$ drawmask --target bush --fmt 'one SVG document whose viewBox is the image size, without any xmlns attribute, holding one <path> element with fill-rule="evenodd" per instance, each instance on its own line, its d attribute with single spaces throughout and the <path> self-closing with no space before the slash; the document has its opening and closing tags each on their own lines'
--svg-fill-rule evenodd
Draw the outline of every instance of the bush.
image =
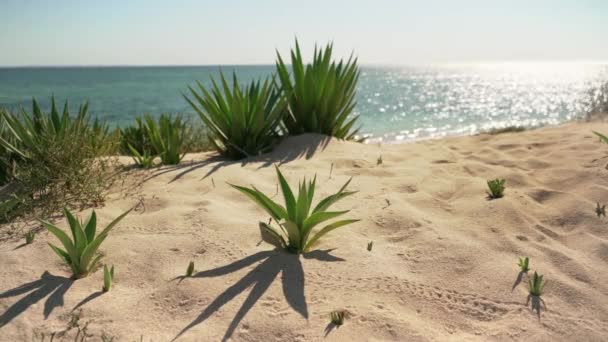
<svg viewBox="0 0 608 342">
<path fill-rule="evenodd" d="M 189 87 L 193 100 L 184 95 L 187 101 L 198 114 L 209 130 L 209 140 L 219 153 L 233 159 L 239 159 L 267 152 L 273 147 L 279 136 L 280 125 L 286 106 L 285 100 L 268 79 L 262 83 L 254 81 L 244 88 L 240 88 L 235 74 L 233 74 L 233 82 L 231 88 L 223 74 L 221 74 L 221 88 L 212 77 L 212 85 L 211 93 L 198 82 L 199 94 L 193 87 Z"/>
<path fill-rule="evenodd" d="M 267 233 L 273 238 L 272 242 L 281 246 L 291 253 L 299 254 L 309 251 L 319 238 L 337 228 L 359 221 L 351 219 L 337 221 L 327 225 L 316 233 L 311 235 L 313 228 L 321 223 L 335 218 L 349 212 L 348 210 L 331 212 L 327 211 L 329 207 L 341 199 L 357 192 L 345 191 L 350 181 L 346 182 L 338 192 L 323 199 L 313 209 L 312 205 L 316 184 L 316 178 L 307 183 L 305 178 L 299 185 L 299 192 L 296 197 L 277 166 L 276 170 L 286 206 L 284 207 L 276 203 L 254 187 L 251 189 L 230 184 L 233 187 L 249 197 L 268 213 L 278 226 L 278 230 L 261 221 L 260 226 L 263 232 Z"/>
<path fill-rule="evenodd" d="M 356 59 L 350 58 L 345 64 L 341 59 L 337 64 L 331 60 L 332 50 L 332 43 L 321 49 L 315 48 L 313 62 L 305 67 L 297 40 L 295 50 L 291 50 L 291 65 L 292 77 L 281 56 L 277 53 L 277 68 L 279 77 L 284 93 L 288 100 L 289 112 L 284 118 L 284 122 L 289 134 L 318 133 L 336 137 L 342 139 L 353 139 L 359 130 L 353 129 L 358 117 L 350 117 L 355 105 L 355 95 L 359 72 Z"/>
<path fill-rule="evenodd" d="M 111 159 L 101 157 L 113 154 L 117 146 L 117 136 L 109 133 L 107 125 L 96 120 L 91 124 L 87 112 L 88 104 L 81 105 L 75 118 L 70 116 L 67 101 L 60 115 L 52 98 L 50 115 L 43 113 L 34 98 L 31 114 L 22 109 L 20 115 L 2 111 L 1 116 L 0 157 L 3 176 L 6 182 L 11 182 L 11 196 L 18 199 L 18 204 L 11 207 L 5 218 L 9 220 L 20 214 L 27 214 L 33 216 L 45 216 L 68 204 L 80 206 L 93 205 L 103 202 L 103 193 L 109 184 L 109 175 Z"/>
</svg>

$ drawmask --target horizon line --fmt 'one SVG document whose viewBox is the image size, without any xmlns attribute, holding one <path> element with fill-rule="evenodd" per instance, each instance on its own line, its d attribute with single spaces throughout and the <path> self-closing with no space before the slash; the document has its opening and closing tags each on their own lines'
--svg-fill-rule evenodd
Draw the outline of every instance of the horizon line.
<svg viewBox="0 0 608 342">
<path fill-rule="evenodd" d="M 479 60 L 443 62 L 419 62 L 397 63 L 358 63 L 359 66 L 384 67 L 430 66 L 470 65 L 482 65 L 487 64 L 491 65 L 510 64 L 547 64 L 552 63 L 556 64 L 571 63 L 608 64 L 608 59 L 516 59 L 512 60 Z M 209 63 L 203 64 L 46 64 L 0 65 L 0 69 L 55 68 L 118 68 L 139 67 L 143 68 L 148 67 L 232 67 L 238 66 L 249 67 L 259 67 L 274 66 L 276 63 L 233 63 L 227 64 Z"/>
</svg>

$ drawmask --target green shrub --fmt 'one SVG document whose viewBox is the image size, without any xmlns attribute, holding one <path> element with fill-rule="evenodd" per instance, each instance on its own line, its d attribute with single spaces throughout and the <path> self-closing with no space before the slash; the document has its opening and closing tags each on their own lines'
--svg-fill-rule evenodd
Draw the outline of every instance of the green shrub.
<svg viewBox="0 0 608 342">
<path fill-rule="evenodd" d="M 130 144 L 129 146 L 131 150 L 131 155 L 136 164 L 140 167 L 145 168 L 150 168 L 154 166 L 154 160 L 156 156 L 152 154 L 148 151 L 147 150 L 142 154 L 133 147 Z"/>
<path fill-rule="evenodd" d="M 530 295 L 538 297 L 542 295 L 544 287 L 546 283 L 543 279 L 543 275 L 538 275 L 536 271 L 533 276 L 529 281 L 529 291 Z"/>
<path fill-rule="evenodd" d="M 95 236 L 96 232 L 97 220 L 95 211 L 90 215 L 86 222 L 82 223 L 71 214 L 69 210 L 65 208 L 64 213 L 68 221 L 72 235 L 72 239 L 64 232 L 59 228 L 48 222 L 43 220 L 39 220 L 43 226 L 60 240 L 65 250 L 49 243 L 50 247 L 54 250 L 58 256 L 70 266 L 75 279 L 81 278 L 87 276 L 91 270 L 93 270 L 101 256 L 96 253 L 100 245 L 106 238 L 113 227 L 133 209 L 128 210 L 115 219 L 99 234 Z"/>
<path fill-rule="evenodd" d="M 153 147 L 149 139 L 149 135 L 145 123 L 141 117 L 135 117 L 135 124 L 124 127 L 120 129 L 120 153 L 127 155 L 133 154 L 131 148 L 135 149 L 140 154 L 152 154 Z"/>
<path fill-rule="evenodd" d="M 150 115 L 144 115 L 145 124 L 150 143 L 154 149 L 155 153 L 159 155 L 163 165 L 175 165 L 179 163 L 185 154 L 185 146 L 184 146 L 186 127 L 179 116 L 171 117 L 164 114 L 159 117 L 158 121 L 154 120 Z"/>
<path fill-rule="evenodd" d="M 220 154 L 236 159 L 257 155 L 269 151 L 276 142 L 279 136 L 280 125 L 286 106 L 285 100 L 274 87 L 271 81 L 267 79 L 262 83 L 258 81 L 253 81 L 247 86 L 241 89 L 235 73 L 231 87 L 221 73 L 221 86 L 212 78 L 212 88 L 210 93 L 200 82 L 197 82 L 200 94 L 193 87 L 189 87 L 193 100 L 184 95 L 185 99 L 199 115 L 209 131 L 209 140 Z"/>
<path fill-rule="evenodd" d="M 291 52 L 291 77 L 289 68 L 278 53 L 276 65 L 281 85 L 285 95 L 288 100 L 289 114 L 284 116 L 284 122 L 289 134 L 318 133 L 343 139 L 353 139 L 359 130 L 353 128 L 358 118 L 350 116 L 355 106 L 355 95 L 359 72 L 356 59 L 350 58 L 345 64 L 341 59 L 337 64 L 331 60 L 333 46 L 329 43 L 325 48 L 315 49 L 312 64 L 305 65 L 296 39 L 296 47 Z"/>
<path fill-rule="evenodd" d="M 520 267 L 521 272 L 527 273 L 529 270 L 529 258 L 527 257 L 523 258 L 519 258 L 518 266 Z"/>
<path fill-rule="evenodd" d="M 104 284 L 103 289 L 102 287 L 103 292 L 107 292 L 111 290 L 113 284 L 114 274 L 114 264 L 109 270 L 107 266 L 108 265 L 104 265 Z"/>
<path fill-rule="evenodd" d="M 488 180 L 487 183 L 489 190 L 488 196 L 489 194 L 490 198 L 492 198 L 497 199 L 495 198 L 500 198 L 504 196 L 505 185 L 506 181 L 505 179 L 496 179 L 494 180 Z"/>
<path fill-rule="evenodd" d="M 62 112 L 58 111 L 53 97 L 51 104 L 51 113 L 44 114 L 34 98 L 31 113 L 27 113 L 23 108 L 19 114 L 2 111 L 0 119 L 0 161 L 2 178 L 12 183 L 13 194 L 19 201 L 7 215 L 7 221 L 19 215 L 34 216 L 47 216 L 59 209 L 67 204 L 79 206 L 94 205 L 103 201 L 103 193 L 111 181 L 109 177 L 112 163 L 112 158 L 100 158 L 114 153 L 117 146 L 117 136 L 109 132 L 108 126 L 96 119 L 92 124 L 87 113 L 88 107 L 86 103 L 80 106 L 78 112 L 74 117 L 70 116 L 67 101 Z"/>
<path fill-rule="evenodd" d="M 332 212 L 326 211 L 330 206 L 343 198 L 356 193 L 345 190 L 351 180 L 346 182 L 338 192 L 323 199 L 310 211 L 315 191 L 316 178 L 307 183 L 305 178 L 299 185 L 299 192 L 296 198 L 287 182 L 277 166 L 276 169 L 284 199 L 286 207 L 279 205 L 254 187 L 251 189 L 230 184 L 233 187 L 249 197 L 269 213 L 279 227 L 279 231 L 264 222 L 260 222 L 260 227 L 273 236 L 280 245 L 291 253 L 303 253 L 309 251 L 317 240 L 332 230 L 358 221 L 353 219 L 337 221 L 324 227 L 310 238 L 310 234 L 315 226 L 321 223 L 347 213 L 348 211 L 338 211 Z"/>
</svg>

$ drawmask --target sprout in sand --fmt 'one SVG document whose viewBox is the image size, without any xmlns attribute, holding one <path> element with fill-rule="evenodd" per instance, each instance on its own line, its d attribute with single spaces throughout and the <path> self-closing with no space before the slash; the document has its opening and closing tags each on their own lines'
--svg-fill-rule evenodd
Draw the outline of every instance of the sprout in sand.
<svg viewBox="0 0 608 342">
<path fill-rule="evenodd" d="M 371 252 L 373 247 L 373 241 L 369 241 L 371 242 L 368 242 L 367 246 L 367 250 Z"/>
<path fill-rule="evenodd" d="M 503 197 L 504 196 L 505 184 L 506 180 L 504 179 L 500 179 L 496 179 L 487 181 L 487 184 L 489 188 L 489 196 L 494 199 Z"/>
<path fill-rule="evenodd" d="M 59 239 L 65 250 L 49 243 L 50 247 L 70 266 L 74 279 L 86 277 L 90 271 L 92 271 L 102 255 L 95 255 L 102 242 L 106 239 L 111 229 L 134 208 L 130 209 L 111 222 L 99 235 L 95 236 L 97 220 L 94 210 L 87 221 L 83 223 L 76 219 L 66 207 L 64 212 L 69 224 L 72 235 L 72 239 L 58 227 L 46 221 L 40 220 L 45 228 Z"/>
<path fill-rule="evenodd" d="M 355 193 L 354 191 L 345 191 L 351 180 L 347 181 L 338 192 L 323 199 L 311 210 L 316 184 L 316 176 L 311 183 L 304 179 L 299 185 L 299 191 L 296 197 L 277 166 L 276 169 L 286 207 L 276 203 L 254 187 L 251 189 L 230 184 L 236 189 L 249 197 L 260 206 L 269 213 L 280 229 L 277 229 L 261 221 L 260 226 L 264 232 L 268 233 L 284 248 L 289 252 L 297 254 L 307 252 L 322 236 L 335 229 L 359 221 L 352 219 L 342 220 L 329 224 L 311 236 L 313 228 L 321 223 L 347 213 L 350 211 L 327 211 L 331 205 L 342 199 Z"/>
<path fill-rule="evenodd" d="M 330 315 L 331 321 L 334 324 L 338 326 L 339 326 L 343 325 L 345 316 L 345 311 L 341 310 L 337 311 L 332 311 Z"/>
<path fill-rule="evenodd" d="M 194 262 L 192 261 L 190 261 L 189 265 L 188 265 L 186 273 L 186 277 L 191 277 L 193 275 L 194 271 Z"/>
<path fill-rule="evenodd" d="M 529 270 L 529 258 L 527 257 L 523 258 L 519 258 L 519 261 L 518 265 L 523 273 L 527 273 Z"/>
<path fill-rule="evenodd" d="M 31 244 L 34 241 L 36 233 L 32 230 L 31 230 L 24 234 L 24 237 L 27 245 Z"/>
<path fill-rule="evenodd" d="M 546 283 L 544 280 L 542 275 L 538 275 L 536 271 L 531 279 L 529 279 L 529 291 L 530 295 L 534 296 L 539 297 L 542 295 L 544 287 Z"/>
<path fill-rule="evenodd" d="M 104 284 L 103 289 L 102 287 L 103 292 L 108 292 L 112 288 L 114 276 L 114 264 L 109 270 L 107 266 L 108 265 L 104 265 Z"/>
<path fill-rule="evenodd" d="M 595 211 L 598 218 L 602 216 L 606 217 L 606 213 L 605 208 L 606 210 L 606 205 L 600 206 L 600 204 L 598 201 Z"/>
</svg>

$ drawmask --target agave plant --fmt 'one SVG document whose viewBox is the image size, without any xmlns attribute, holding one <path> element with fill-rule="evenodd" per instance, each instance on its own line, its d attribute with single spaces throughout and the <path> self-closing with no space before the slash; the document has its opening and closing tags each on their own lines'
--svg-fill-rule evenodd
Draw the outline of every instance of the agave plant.
<svg viewBox="0 0 608 342">
<path fill-rule="evenodd" d="M 547 282 L 543 280 L 543 275 L 538 275 L 536 271 L 531 279 L 529 279 L 529 291 L 530 295 L 538 297 L 542 295 L 544 287 L 546 283 Z"/>
<path fill-rule="evenodd" d="M 595 135 L 599 137 L 600 141 L 604 143 L 608 143 L 608 137 L 605 135 L 601 133 L 594 131 L 592 131 Z"/>
<path fill-rule="evenodd" d="M 102 287 L 103 292 L 107 292 L 111 290 L 113 284 L 114 274 L 114 264 L 109 270 L 107 266 L 108 265 L 104 265 L 104 282 L 103 289 Z"/>
<path fill-rule="evenodd" d="M 143 154 L 141 153 L 129 144 L 128 146 L 130 149 L 132 157 L 135 162 L 139 167 L 146 168 L 150 168 L 154 166 L 154 163 L 155 155 L 151 154 L 148 150 L 144 151 Z"/>
<path fill-rule="evenodd" d="M 120 215 L 109 224 L 101 233 L 96 236 L 97 217 L 94 210 L 85 223 L 81 222 L 73 216 L 66 207 L 64 213 L 68 221 L 72 235 L 71 240 L 63 230 L 48 222 L 43 220 L 39 220 L 42 225 L 50 232 L 57 237 L 65 248 L 64 250 L 54 245 L 49 243 L 50 247 L 70 266 L 75 279 L 81 278 L 87 276 L 90 271 L 94 269 L 101 256 L 95 254 L 101 244 L 107 237 L 112 228 L 130 212 L 133 208 Z"/>
<path fill-rule="evenodd" d="M 488 180 L 487 183 L 489 190 L 489 196 L 494 199 L 503 197 L 504 196 L 505 184 L 506 180 L 504 179 L 498 179 L 498 178 L 494 180 Z"/>
<path fill-rule="evenodd" d="M 371 242 L 368 242 L 367 246 L 367 250 L 370 252 L 372 251 L 373 245 L 373 241 L 369 241 Z"/>
<path fill-rule="evenodd" d="M 520 267 L 521 272 L 525 273 L 529 271 L 530 270 L 529 265 L 529 258 L 527 257 L 523 258 L 519 258 L 518 266 Z"/>
<path fill-rule="evenodd" d="M 286 65 L 278 52 L 276 65 L 281 85 L 288 100 L 289 114 L 285 116 L 284 122 L 289 134 L 318 133 L 336 137 L 342 139 L 353 139 L 359 130 L 353 127 L 357 121 L 357 116 L 351 116 L 356 104 L 355 97 L 357 83 L 359 75 L 356 58 L 350 57 L 345 64 L 341 59 L 337 64 L 331 60 L 333 47 L 331 43 L 324 48 L 315 49 L 312 64 L 304 65 L 299 45 L 296 39 L 295 50 L 291 50 L 291 66 L 292 76 L 290 76 L 290 68 Z"/>
<path fill-rule="evenodd" d="M 270 80 L 266 79 L 262 84 L 258 81 L 253 81 L 242 90 L 239 86 L 236 74 L 233 74 L 232 88 L 228 83 L 222 73 L 220 72 L 221 86 L 211 77 L 212 88 L 210 93 L 200 82 L 197 82 L 200 94 L 192 87 L 188 87 L 194 99 L 193 101 L 184 95 L 185 99 L 199 115 L 209 130 L 209 139 L 219 153 L 233 159 L 240 159 L 269 151 L 276 142 L 279 136 L 281 122 L 286 106 L 285 100 L 275 88 Z"/>
<path fill-rule="evenodd" d="M 150 143 L 153 147 L 155 151 L 159 156 L 163 165 L 175 165 L 179 163 L 185 154 L 183 152 L 186 127 L 179 116 L 173 118 L 164 114 L 160 116 L 157 123 L 149 114 L 144 116 L 146 128 Z"/>
<path fill-rule="evenodd" d="M 314 227 L 321 223 L 347 213 L 350 211 L 327 211 L 329 207 L 341 199 L 357 192 L 345 190 L 351 180 L 347 181 L 338 192 L 323 199 L 311 211 L 316 183 L 316 176 L 311 183 L 304 179 L 299 185 L 299 192 L 296 197 L 278 167 L 276 169 L 285 203 L 285 207 L 275 202 L 254 187 L 252 189 L 230 184 L 234 188 L 246 195 L 268 212 L 280 229 L 276 229 L 261 221 L 260 226 L 263 231 L 269 233 L 277 243 L 291 253 L 297 254 L 307 252 L 324 235 L 337 228 L 359 221 L 351 219 L 337 221 L 326 226 L 314 234 L 311 234 Z"/>
</svg>

